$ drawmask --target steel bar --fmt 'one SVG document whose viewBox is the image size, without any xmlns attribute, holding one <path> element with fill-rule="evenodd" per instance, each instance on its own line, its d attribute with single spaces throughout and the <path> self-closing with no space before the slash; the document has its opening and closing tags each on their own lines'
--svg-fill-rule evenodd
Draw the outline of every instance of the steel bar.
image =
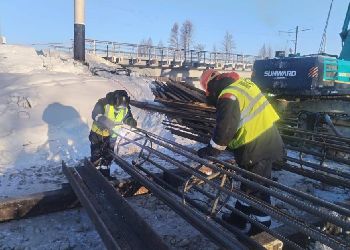
<svg viewBox="0 0 350 250">
<path fill-rule="evenodd" d="M 170 93 L 168 92 L 176 93 L 177 96 L 182 96 L 182 100 L 185 101 L 198 101 L 204 103 L 205 103 L 205 95 L 203 91 L 199 91 L 199 90 L 188 85 L 182 84 L 181 82 L 177 82 L 170 80 L 165 83 L 157 81 L 154 81 L 154 84 L 158 86 L 162 91 L 165 94 Z M 172 100 L 172 98 L 169 99 Z"/>
<path fill-rule="evenodd" d="M 207 134 L 200 132 L 200 131 L 189 128 L 184 127 L 180 125 L 172 123 L 161 123 L 169 127 L 165 128 L 167 129 L 170 128 L 179 129 L 184 132 L 194 134 L 196 134 L 202 137 L 207 138 L 211 138 L 211 136 Z"/>
<path fill-rule="evenodd" d="M 345 164 L 348 165 L 350 165 L 350 160 L 343 158 L 336 157 L 328 154 L 323 154 L 318 152 L 312 151 L 312 150 L 301 147 L 297 147 L 289 145 L 285 145 L 285 148 L 291 150 L 298 152 L 307 154 L 322 158 Z"/>
<path fill-rule="evenodd" d="M 166 85 L 168 86 L 168 91 L 170 91 L 172 93 L 176 93 L 177 96 L 179 96 L 181 101 L 192 101 L 193 99 L 192 97 L 188 97 L 188 96 L 185 92 L 181 91 L 176 87 L 170 84 Z"/>
<path fill-rule="evenodd" d="M 282 126 L 278 126 L 278 129 L 284 131 L 286 131 L 294 133 L 309 135 L 320 137 L 327 139 L 331 139 L 337 141 L 348 143 L 350 144 L 350 138 L 336 136 L 334 135 L 322 133 L 317 133 L 305 130 L 300 129 L 298 128 L 294 128 Z"/>
<path fill-rule="evenodd" d="M 319 230 L 314 228 L 310 225 L 292 218 L 291 216 L 284 213 L 259 200 L 252 200 L 244 193 L 238 190 L 230 191 L 224 188 L 220 187 L 220 185 L 207 179 L 194 171 L 191 167 L 176 160 L 147 146 L 144 146 L 136 142 L 134 144 L 139 147 L 145 149 L 153 154 L 158 156 L 176 166 L 202 180 L 213 187 L 220 190 L 225 193 L 244 202 L 261 211 L 270 215 L 278 220 L 296 227 L 303 232 L 331 247 L 342 249 L 346 249 L 348 244 L 339 239 L 326 234 Z M 218 167 L 198 157 L 194 157 L 196 161 L 206 165 L 217 171 L 221 171 L 236 179 L 240 180 L 243 182 L 248 182 L 254 187 L 254 183 L 238 176 L 233 175 L 233 174 Z M 317 209 L 316 208 L 313 212 L 320 214 L 330 221 L 345 228 L 349 228 L 349 223 L 324 213 Z M 310 205 L 304 206 L 304 203 L 298 203 L 299 206 L 306 210 L 310 210 Z M 274 196 L 281 196 L 276 191 L 271 190 Z M 179 153 L 189 158 L 192 157 L 184 152 Z M 132 140 L 119 134 L 119 136 L 129 141 Z M 296 203 L 291 199 L 289 199 L 289 203 Z M 178 154 L 177 150 L 173 148 L 172 150 Z M 163 143 L 159 142 L 157 144 L 161 145 Z M 263 189 L 263 186 L 259 187 Z"/>
<path fill-rule="evenodd" d="M 136 212 L 132 208 L 127 202 L 107 181 L 91 164 L 88 160 L 85 160 L 85 165 L 82 167 L 69 168 L 63 161 L 62 168 L 64 173 L 70 182 L 79 199 L 87 211 L 90 217 L 94 223 L 107 249 L 169 249 L 160 238 Z"/>
<path fill-rule="evenodd" d="M 348 153 L 350 153 L 350 147 L 342 146 L 336 144 L 332 144 L 324 142 L 317 141 L 304 138 L 303 138 L 281 134 L 282 138 L 286 140 L 292 141 L 303 142 L 301 143 L 311 144 L 317 147 L 319 147 L 327 149 L 333 149 L 337 151 Z"/>
<path fill-rule="evenodd" d="M 135 167 L 141 170 L 155 181 L 168 190 L 175 194 L 178 198 L 182 198 L 183 194 L 175 188 L 165 181 L 142 166 L 142 164 L 136 164 Z M 226 230 L 227 229 L 233 233 L 234 233 L 238 240 L 239 240 L 251 249 L 252 247 L 255 249 L 265 249 L 259 244 L 258 244 L 253 240 L 239 230 L 234 227 L 232 228 L 227 228 L 226 226 Z M 187 204 L 188 203 L 196 209 L 203 213 L 205 215 L 209 215 L 209 211 L 204 207 L 200 205 L 199 204 L 199 203 L 194 201 L 190 199 L 186 199 Z M 220 225 L 225 227 L 225 224 L 224 226 L 221 220 L 219 223 Z M 186 198 L 190 198 L 186 195 L 185 193 Z M 214 219 L 215 220 L 216 219 L 212 217 L 212 219 Z"/>
<path fill-rule="evenodd" d="M 347 216 L 350 216 L 350 210 L 341 207 L 329 202 L 320 199 L 311 195 L 294 189 L 281 184 L 248 171 L 231 164 L 215 158 L 211 157 L 210 160 L 216 162 L 245 176 L 256 180 L 266 185 L 271 186 L 277 188 L 294 195 L 298 196 L 304 200 L 308 200 L 326 208 L 331 209 Z M 147 135 L 160 139 L 165 142 L 183 150 L 181 151 L 168 146 L 162 142 L 154 140 L 156 143 L 184 156 L 199 162 L 205 165 L 230 176 L 234 178 L 233 174 L 217 167 L 207 160 L 195 156 L 196 152 L 194 150 L 154 134 L 140 129 L 136 129 L 143 133 L 147 133 Z M 267 188 L 261 185 L 257 188 L 265 189 Z M 241 177 L 239 180 L 243 179 Z"/>
<path fill-rule="evenodd" d="M 230 249 L 247 249 L 241 243 L 226 233 L 207 221 L 205 221 L 196 213 L 188 207 L 184 207 L 178 201 L 174 200 L 167 190 L 156 185 L 150 180 L 146 176 L 142 175 L 139 171 L 126 161 L 119 156 L 114 154 L 114 159 L 119 166 L 125 171 L 139 181 L 146 187 L 155 195 L 185 219 L 192 225 L 205 234 L 205 235 L 213 240 L 220 246 Z"/>
<path fill-rule="evenodd" d="M 182 132 L 189 132 L 182 128 L 174 129 L 175 128 L 169 129 L 169 127 L 175 127 L 167 124 L 168 129 L 174 134 L 188 138 L 194 140 L 205 143 L 208 141 L 201 138 L 203 134 L 198 133 L 194 132 L 199 130 L 196 129 L 205 129 L 210 135 L 213 129 L 206 126 L 198 125 L 204 122 L 208 122 L 212 127 L 215 123 L 215 119 L 205 121 L 201 118 L 194 117 L 199 114 L 195 113 L 192 117 L 188 118 L 188 111 L 186 115 L 179 113 L 175 114 L 172 114 L 176 117 L 181 117 L 186 120 L 181 120 L 181 124 L 185 125 L 189 128 L 193 128 L 192 135 L 187 134 Z M 330 148 L 337 151 L 348 152 L 350 153 L 350 147 L 346 147 L 342 145 L 338 145 L 342 141 L 336 141 L 337 137 L 332 137 L 329 139 L 322 137 L 318 137 L 322 140 L 325 140 L 325 142 L 321 142 L 318 140 L 312 140 L 305 138 L 291 137 L 287 135 L 283 135 L 284 139 L 288 142 L 292 138 L 303 143 L 310 143 L 318 147 L 323 146 L 323 148 Z M 350 161 L 346 159 L 330 155 L 327 152 L 325 156 L 324 155 L 316 152 L 308 151 L 308 152 L 304 151 L 302 152 L 311 153 L 316 156 L 324 157 L 328 159 L 347 164 L 350 164 Z M 190 121 L 186 121 L 187 118 Z"/>
<path fill-rule="evenodd" d="M 151 110 L 168 114 L 174 116 L 178 116 L 184 119 L 192 120 L 196 121 L 200 120 L 203 122 L 211 122 L 215 119 L 209 118 L 206 116 L 195 114 L 188 112 L 179 111 L 174 109 L 169 108 L 160 106 L 161 105 L 156 105 L 151 103 L 135 101 L 136 100 L 131 100 L 130 103 L 133 106 L 143 109 L 147 109 Z"/>
<path fill-rule="evenodd" d="M 172 100 L 181 101 L 189 101 L 190 99 L 186 97 L 184 97 L 183 93 L 179 91 L 179 90 L 172 86 L 170 86 L 161 82 L 154 81 L 156 82 L 153 83 L 155 83 L 159 86 L 158 91 L 164 93 L 167 97 L 168 95 L 168 99 Z"/>
<path fill-rule="evenodd" d="M 350 180 L 350 173 L 327 167 L 322 166 L 319 164 L 317 164 L 294 158 L 292 157 L 286 156 L 285 159 L 292 162 L 299 164 L 300 166 L 304 166 L 308 167 L 324 172 L 337 176 L 344 178 L 349 178 Z"/>
<path fill-rule="evenodd" d="M 204 138 L 200 136 L 195 135 L 183 132 L 183 131 L 178 130 L 170 128 L 167 128 L 165 129 L 171 131 L 171 133 L 176 135 L 190 139 L 198 142 L 205 143 L 209 143 L 210 139 L 211 138 Z"/>
<path fill-rule="evenodd" d="M 312 179 L 320 181 L 325 184 L 328 184 L 333 186 L 340 187 L 350 188 L 350 181 L 340 178 L 336 178 L 332 176 L 319 172 L 311 171 L 307 169 L 289 164 L 287 163 L 275 163 L 284 170 L 298 174 Z"/>
<path fill-rule="evenodd" d="M 267 232 L 278 239 L 282 241 L 287 245 L 293 249 L 301 249 L 298 245 L 284 237 L 284 236 L 269 228 L 260 223 L 249 216 L 243 213 L 229 204 L 222 204 L 222 201 L 218 201 L 220 205 L 224 205 L 225 208 L 233 212 L 234 213 L 239 215 L 244 218 L 251 223 L 263 230 Z M 142 158 L 149 162 L 153 165 L 160 169 L 165 173 L 171 174 L 173 178 L 175 178 L 184 183 L 186 179 L 180 176 L 173 173 L 168 169 L 157 163 L 148 157 L 141 155 Z M 196 185 L 192 187 L 195 189 L 195 190 L 213 200 L 215 197 L 214 195 L 206 191 L 202 188 Z"/>
<path fill-rule="evenodd" d="M 202 103 L 195 103 L 183 102 L 173 101 L 161 98 L 155 98 L 155 102 L 158 102 L 163 104 L 164 105 L 172 107 L 178 107 L 185 108 L 193 110 L 199 110 L 214 113 L 216 112 L 215 108 L 211 106 L 207 106 Z"/>
<path fill-rule="evenodd" d="M 211 132 L 213 129 L 214 128 L 209 125 L 205 126 L 203 125 L 199 125 L 196 123 L 191 123 L 188 121 L 181 120 L 181 124 L 177 122 L 167 120 L 163 120 L 162 123 L 163 124 L 166 126 L 169 125 L 174 125 L 182 127 L 186 127 L 192 129 L 199 129 L 199 130 L 207 133 L 207 135 L 211 134 Z"/>
<path fill-rule="evenodd" d="M 173 81 L 168 81 L 167 84 L 173 86 L 177 86 L 175 87 L 186 93 L 190 93 L 188 94 L 195 99 L 195 100 L 200 102 L 205 103 L 206 101 L 205 95 L 201 94 L 196 91 L 190 89 L 183 85 L 177 83 Z"/>
</svg>

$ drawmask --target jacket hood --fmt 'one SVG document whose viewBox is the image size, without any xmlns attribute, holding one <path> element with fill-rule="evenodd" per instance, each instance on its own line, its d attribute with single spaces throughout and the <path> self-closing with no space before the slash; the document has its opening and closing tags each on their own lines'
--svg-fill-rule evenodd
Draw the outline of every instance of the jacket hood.
<svg viewBox="0 0 350 250">
<path fill-rule="evenodd" d="M 209 105 L 217 106 L 216 105 L 217 101 L 220 94 L 224 89 L 239 79 L 239 75 L 234 72 L 230 72 L 232 73 L 227 73 L 221 74 L 210 81 L 209 80 L 208 87 L 208 91 L 209 95 L 207 97 L 207 101 Z"/>
</svg>

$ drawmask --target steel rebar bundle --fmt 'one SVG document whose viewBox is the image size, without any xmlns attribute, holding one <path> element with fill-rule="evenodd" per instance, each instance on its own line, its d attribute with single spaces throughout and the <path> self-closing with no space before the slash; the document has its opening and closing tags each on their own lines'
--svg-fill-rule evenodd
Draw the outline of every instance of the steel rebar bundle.
<svg viewBox="0 0 350 250">
<path fill-rule="evenodd" d="M 346 249 L 350 247 L 348 242 L 341 238 L 326 233 L 298 217 L 280 210 L 273 206 L 246 194 L 234 187 L 233 182 L 240 182 L 263 191 L 288 204 L 340 227 L 346 230 L 350 230 L 350 222 L 343 218 L 350 216 L 350 210 L 326 201 L 242 169 L 234 164 L 216 158 L 204 159 L 198 157 L 192 149 L 143 130 L 124 127 L 126 135 L 119 134 L 120 143 L 136 146 L 140 149 L 140 153 L 130 163 L 117 154 L 112 153 L 117 164 L 152 191 L 167 204 L 205 233 L 209 237 L 219 244 L 229 244 L 201 224 L 201 219 L 208 220 L 215 225 L 220 224 L 220 235 L 226 238 L 229 234 L 233 234 L 241 241 L 250 246 L 257 245 L 239 233 L 236 229 L 222 221 L 219 216 L 223 208 L 235 213 L 239 213 L 229 202 L 230 198 L 238 199 L 265 213 L 269 214 L 276 220 L 292 227 L 314 239 L 336 249 Z M 146 165 L 151 165 L 165 172 L 168 165 L 178 168 L 189 175 L 187 179 L 180 176 L 175 177 L 184 182 L 180 188 L 172 187 L 158 179 L 148 169 Z M 297 249 L 297 245 L 273 230 L 265 228 L 254 219 L 249 218 L 250 222 L 259 226 L 281 240 L 286 244 Z M 211 169 L 212 174 L 208 175 L 204 174 L 200 171 L 201 165 Z M 185 210 L 201 214 L 197 219 L 187 216 Z M 194 194 L 202 198 L 200 203 Z M 137 136 L 137 141 L 128 136 Z M 138 139 L 142 137 L 144 142 Z M 120 152 L 118 146 L 116 152 Z M 178 160 L 183 158 L 188 160 Z M 174 203 L 175 199 L 179 202 Z"/>
</svg>

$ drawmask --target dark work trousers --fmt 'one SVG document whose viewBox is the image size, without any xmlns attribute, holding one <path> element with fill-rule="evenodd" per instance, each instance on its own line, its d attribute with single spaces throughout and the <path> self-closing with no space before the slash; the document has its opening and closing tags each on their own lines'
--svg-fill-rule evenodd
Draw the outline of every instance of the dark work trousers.
<svg viewBox="0 0 350 250">
<path fill-rule="evenodd" d="M 105 165 L 103 166 L 108 166 L 112 163 L 113 157 L 109 154 L 108 150 L 110 149 L 110 136 L 105 137 L 98 134 L 92 131 L 90 131 L 89 139 L 91 143 L 90 147 L 91 151 L 91 162 L 96 166 Z M 98 160 L 101 159 L 101 161 Z"/>
<path fill-rule="evenodd" d="M 271 177 L 272 165 L 272 161 L 270 160 L 262 160 L 257 163 L 252 165 L 244 166 L 240 166 L 244 169 L 263 177 L 270 179 Z M 263 192 L 259 189 L 257 189 L 243 183 L 242 183 L 240 187 L 241 190 L 247 194 L 255 197 L 259 199 L 267 202 L 270 203 L 270 195 Z M 257 182 L 261 184 L 263 184 L 254 179 L 250 178 L 247 177 L 243 175 L 243 177 L 247 178 L 253 181 L 253 182 Z"/>
<path fill-rule="evenodd" d="M 235 203 L 235 208 L 239 210 L 247 215 L 255 217 L 255 219 L 269 227 L 271 223 L 271 218 L 267 215 L 259 210 L 241 201 L 237 200 L 236 205 Z M 262 160 L 258 162 L 258 163 L 246 166 L 239 166 L 251 172 L 266 178 L 271 178 L 272 160 Z M 243 183 L 241 183 L 240 187 L 241 191 L 245 192 L 247 194 L 265 202 L 271 205 L 271 199 L 269 194 L 263 192 L 259 189 L 257 189 Z M 232 213 L 230 217 L 230 221 L 238 226 L 243 228 L 247 222 L 244 218 Z M 253 181 L 258 183 L 263 184 L 256 180 L 251 178 L 249 178 L 243 175 L 245 177 Z"/>
</svg>

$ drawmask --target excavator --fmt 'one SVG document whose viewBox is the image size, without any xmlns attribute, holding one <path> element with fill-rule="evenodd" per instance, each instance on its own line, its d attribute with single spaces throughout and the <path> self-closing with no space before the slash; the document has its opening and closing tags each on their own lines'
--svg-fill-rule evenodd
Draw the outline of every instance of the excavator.
<svg viewBox="0 0 350 250">
<path fill-rule="evenodd" d="M 310 120 L 325 121 L 329 123 L 331 119 L 338 121 L 342 124 L 350 127 L 350 32 L 349 28 L 350 18 L 350 1 L 349 4 L 343 26 L 340 35 L 342 43 L 342 49 L 339 56 L 322 53 L 304 56 L 294 55 L 290 55 L 287 57 L 276 57 L 272 59 L 268 59 L 256 60 L 253 66 L 252 79 L 270 99 L 282 116 L 293 116 L 298 118 L 300 124 L 303 117 L 310 121 L 309 116 L 320 118 Z M 327 26 L 333 1 L 332 1 L 327 20 L 326 25 Z M 315 129 L 314 123 L 312 126 L 308 125 L 308 129 Z"/>
</svg>

